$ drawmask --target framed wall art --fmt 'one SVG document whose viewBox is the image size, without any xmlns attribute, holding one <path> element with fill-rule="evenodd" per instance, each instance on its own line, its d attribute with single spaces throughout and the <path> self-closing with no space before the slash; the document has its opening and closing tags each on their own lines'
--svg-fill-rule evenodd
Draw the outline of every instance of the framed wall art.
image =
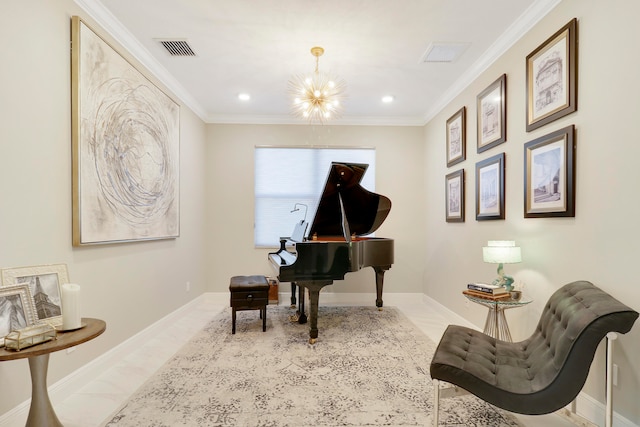
<svg viewBox="0 0 640 427">
<path fill-rule="evenodd" d="M 503 74 L 477 96 L 477 152 L 480 153 L 498 145 L 506 141 L 506 74 Z"/>
<path fill-rule="evenodd" d="M 446 121 L 446 131 L 447 167 L 449 167 L 465 160 L 466 156 L 466 109 L 464 106 Z"/>
<path fill-rule="evenodd" d="M 476 163 L 476 186 L 475 190 L 476 196 L 476 220 L 496 220 L 505 218 L 505 184 L 504 180 L 505 162 L 505 153 L 501 153 Z"/>
<path fill-rule="evenodd" d="M 0 287 L 0 347 L 4 347 L 4 337 L 12 331 L 30 326 L 36 323 L 34 303 L 29 287 L 25 284 L 20 284 Z"/>
<path fill-rule="evenodd" d="M 574 18 L 526 57 L 526 75 L 527 105 L 526 130 L 531 131 L 577 110 L 577 65 L 577 19 Z"/>
<path fill-rule="evenodd" d="M 571 125 L 531 141 L 524 145 L 524 168 L 525 174 L 524 195 L 524 218 L 547 217 L 575 217 L 575 211 L 575 128 Z"/>
<path fill-rule="evenodd" d="M 1 269 L 3 287 L 18 284 L 23 284 L 28 286 L 35 305 L 36 319 L 42 321 L 46 321 L 55 325 L 62 323 L 62 308 L 61 285 L 69 282 L 67 268 L 66 264 L 54 264 L 50 265 L 44 265 Z"/>
<path fill-rule="evenodd" d="M 72 120 L 73 246 L 170 238 L 179 237 L 179 105 L 170 98 L 79 18 L 74 16 L 72 20 Z"/>
<path fill-rule="evenodd" d="M 446 222 L 464 222 L 465 218 L 465 193 L 464 168 L 446 175 L 445 180 L 445 192 L 446 214 Z"/>
</svg>

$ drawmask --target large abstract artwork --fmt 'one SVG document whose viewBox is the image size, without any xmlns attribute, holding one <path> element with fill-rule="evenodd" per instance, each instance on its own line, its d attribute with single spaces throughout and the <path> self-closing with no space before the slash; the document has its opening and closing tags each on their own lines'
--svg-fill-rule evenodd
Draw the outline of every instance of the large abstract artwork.
<svg viewBox="0 0 640 427">
<path fill-rule="evenodd" d="M 72 122 L 73 156 L 73 245 L 80 245 L 172 238 L 179 236 L 179 105 L 170 98 L 82 21 L 77 17 L 72 17 Z"/>
</svg>

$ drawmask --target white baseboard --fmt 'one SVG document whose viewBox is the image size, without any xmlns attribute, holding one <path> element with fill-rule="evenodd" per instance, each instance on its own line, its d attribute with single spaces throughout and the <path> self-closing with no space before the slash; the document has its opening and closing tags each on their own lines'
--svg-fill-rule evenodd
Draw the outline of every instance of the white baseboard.
<svg viewBox="0 0 640 427">
<path fill-rule="evenodd" d="M 48 387 L 49 397 L 54 407 L 87 384 L 97 378 L 104 372 L 112 367 L 134 351 L 140 348 L 141 344 L 155 337 L 197 306 L 208 298 L 220 298 L 215 294 L 203 294 L 174 311 L 105 353 Z M 28 415 L 31 399 L 28 399 L 4 414 L 0 418 L 0 427 L 23 425 Z M 223 295 L 228 298 L 228 294 Z"/>
<path fill-rule="evenodd" d="M 140 348 L 141 344 L 154 338 L 174 324 L 187 313 L 197 308 L 200 304 L 213 302 L 224 304 L 228 297 L 228 293 L 205 293 L 164 317 L 99 357 L 78 369 L 49 387 L 49 395 L 54 407 L 71 395 L 112 367 L 134 351 Z M 390 306 L 402 302 L 409 302 L 422 301 L 429 309 L 433 310 L 450 324 L 456 324 L 478 329 L 478 327 L 472 324 L 461 316 L 424 294 L 385 294 L 385 304 Z M 605 405 L 584 393 L 580 393 L 576 401 L 578 414 L 594 424 L 604 425 Z M 323 301 L 330 304 L 361 304 L 375 302 L 375 294 L 351 293 L 337 293 L 327 292 L 322 294 Z M 0 417 L 0 427 L 7 427 L 23 425 L 29 411 L 30 399 L 17 406 Z M 616 427 L 640 427 L 614 411 L 612 424 Z M 279 292 L 280 304 L 288 303 L 290 296 L 290 292 Z M 201 328 L 195 327 L 194 334 Z M 183 337 L 188 340 L 191 336 Z"/>
<path fill-rule="evenodd" d="M 583 417 L 596 425 L 603 426 L 606 414 L 606 409 L 605 405 L 585 393 L 581 392 L 576 399 L 577 414 Z M 612 425 L 615 427 L 638 427 L 638 425 L 619 414 L 614 410 L 613 414 Z M 614 398 L 614 408 L 615 406 L 615 396 Z"/>
<path fill-rule="evenodd" d="M 446 319 L 449 324 L 454 324 L 467 327 L 473 329 L 482 330 L 466 319 L 455 312 L 444 306 L 432 298 L 424 294 L 422 296 L 422 301 L 432 309 L 440 315 Z"/>
<path fill-rule="evenodd" d="M 162 318 L 99 357 L 70 374 L 49 387 L 49 393 L 52 404 L 63 400 L 89 382 L 140 347 L 140 343 L 144 343 L 150 339 L 156 337 L 179 319 L 183 317 L 185 313 L 192 310 L 199 305 L 201 300 L 206 297 L 204 293 L 183 306 Z"/>
</svg>

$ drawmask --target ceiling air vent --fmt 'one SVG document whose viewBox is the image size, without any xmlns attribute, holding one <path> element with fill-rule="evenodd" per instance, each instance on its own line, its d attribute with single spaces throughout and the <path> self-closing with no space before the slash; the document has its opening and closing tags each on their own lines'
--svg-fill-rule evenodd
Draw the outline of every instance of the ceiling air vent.
<svg viewBox="0 0 640 427">
<path fill-rule="evenodd" d="M 158 40 L 161 45 L 168 51 L 171 56 L 197 56 L 193 50 L 185 40 Z"/>
<path fill-rule="evenodd" d="M 462 54 L 470 45 L 470 43 L 431 43 L 420 60 L 419 63 L 428 62 L 453 62 L 459 58 Z"/>
</svg>

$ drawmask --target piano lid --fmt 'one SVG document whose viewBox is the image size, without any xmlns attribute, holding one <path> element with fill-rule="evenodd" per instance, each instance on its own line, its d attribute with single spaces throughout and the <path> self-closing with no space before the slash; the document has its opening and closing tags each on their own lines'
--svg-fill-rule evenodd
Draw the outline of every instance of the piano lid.
<svg viewBox="0 0 640 427">
<path fill-rule="evenodd" d="M 350 233 L 359 236 L 367 235 L 377 230 L 387 217 L 391 208 L 391 202 L 387 197 L 368 191 L 360 185 L 362 178 L 368 167 L 367 164 L 333 162 L 331 166 L 319 204 L 309 231 L 309 238 L 315 234 L 319 236 L 337 236 L 344 235 L 343 229 L 348 229 Z M 343 208 L 348 224 L 343 228 Z"/>
</svg>

